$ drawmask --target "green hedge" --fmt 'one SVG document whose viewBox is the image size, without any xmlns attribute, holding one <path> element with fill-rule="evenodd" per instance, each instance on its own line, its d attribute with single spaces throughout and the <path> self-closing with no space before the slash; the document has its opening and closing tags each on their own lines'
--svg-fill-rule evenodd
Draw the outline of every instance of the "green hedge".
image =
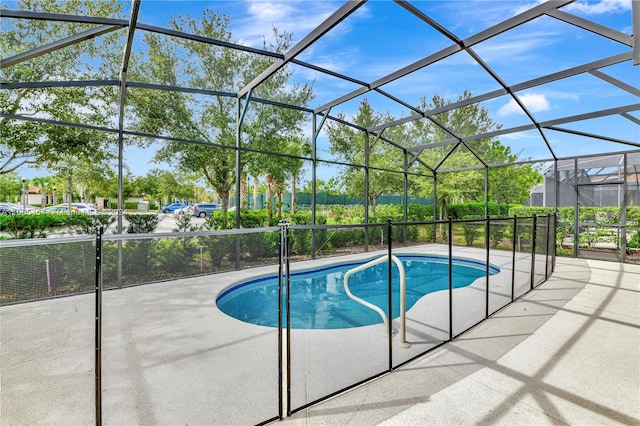
<svg viewBox="0 0 640 426">
<path fill-rule="evenodd" d="M 621 208 L 612 206 L 592 207 L 580 207 L 580 213 L 579 220 L 583 222 L 596 222 L 604 224 L 620 224 L 621 218 Z M 512 217 L 515 215 L 520 216 L 544 215 L 553 213 L 554 208 L 552 207 L 518 206 L 514 206 L 509 209 L 509 216 Z M 559 221 L 573 223 L 574 219 L 574 207 L 570 206 L 568 207 L 558 207 L 557 212 Z M 627 206 L 627 223 L 630 224 L 640 222 L 640 206 Z"/>
<path fill-rule="evenodd" d="M 452 205 L 447 205 L 447 213 L 454 219 L 463 219 L 469 217 L 484 217 L 485 213 L 485 204 L 478 202 L 476 203 L 468 203 Z M 521 206 L 518 205 L 506 204 L 499 205 L 494 203 L 487 203 L 487 211 L 490 217 L 505 217 L 510 216 L 510 209 Z"/>
<path fill-rule="evenodd" d="M 115 216 L 108 214 L 87 215 L 78 213 L 70 215 L 63 213 L 39 213 L 35 214 L 0 215 L 0 232 L 7 232 L 15 239 L 43 238 L 47 237 L 46 231 L 50 231 L 59 228 L 68 227 L 73 234 L 85 234 L 94 233 L 97 226 L 103 226 L 105 228 L 115 221 Z"/>
</svg>

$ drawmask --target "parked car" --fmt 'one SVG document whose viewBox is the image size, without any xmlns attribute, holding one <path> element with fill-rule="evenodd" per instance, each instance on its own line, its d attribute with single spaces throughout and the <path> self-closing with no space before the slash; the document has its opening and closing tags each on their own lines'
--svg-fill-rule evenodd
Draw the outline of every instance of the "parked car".
<svg viewBox="0 0 640 426">
<path fill-rule="evenodd" d="M 190 203 L 186 202 L 177 201 L 173 203 L 165 206 L 162 206 L 160 210 L 161 212 L 166 213 L 174 212 L 179 209 L 189 206 L 189 204 Z"/>
<path fill-rule="evenodd" d="M 8 203 L 2 202 L 4 203 L 0 203 L 0 213 L 3 214 L 14 214 L 21 213 L 22 208 L 19 206 L 13 203 Z"/>
<path fill-rule="evenodd" d="M 9 215 L 14 214 L 16 213 L 14 209 L 8 206 L 2 205 L 0 205 L 0 214 L 3 215 Z"/>
<path fill-rule="evenodd" d="M 193 212 L 194 205 L 189 205 L 175 210 L 174 213 L 175 214 L 186 214 L 191 215 Z"/>
<path fill-rule="evenodd" d="M 2 208 L 3 214 L 12 214 L 31 213 L 38 210 L 37 208 L 29 205 L 24 206 L 20 204 L 8 202 L 0 202 L 0 207 Z"/>
<path fill-rule="evenodd" d="M 85 203 L 71 203 L 71 206 L 76 208 L 82 213 L 86 214 L 93 215 L 98 213 L 97 210 L 93 204 Z"/>
<path fill-rule="evenodd" d="M 193 216 L 204 217 L 212 215 L 214 211 L 221 210 L 221 204 L 205 203 L 196 203 L 193 207 Z"/>
<path fill-rule="evenodd" d="M 69 211 L 69 206 L 66 204 L 61 204 L 63 205 L 52 206 L 41 209 L 40 212 L 45 213 L 68 213 Z M 71 206 L 71 212 L 74 213 L 80 213 L 79 209 L 73 206 Z"/>
</svg>

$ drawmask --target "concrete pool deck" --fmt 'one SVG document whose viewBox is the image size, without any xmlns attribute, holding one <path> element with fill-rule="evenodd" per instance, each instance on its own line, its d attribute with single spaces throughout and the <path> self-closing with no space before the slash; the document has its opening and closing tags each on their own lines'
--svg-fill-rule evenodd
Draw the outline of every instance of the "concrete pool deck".
<svg viewBox="0 0 640 426">
<path fill-rule="evenodd" d="M 518 425 L 551 424 L 588 425 L 640 425 L 640 266 L 582 259 L 557 258 L 556 271 L 547 282 L 453 341 L 385 376 L 294 414 L 281 423 L 288 425 L 469 425 L 499 424 Z"/>
<path fill-rule="evenodd" d="M 282 423 L 305 424 L 555 424 L 640 424 L 639 375 L 640 344 L 639 319 L 640 266 L 558 257 L 556 270 L 549 281 L 466 333 L 392 373 L 299 412 Z M 234 282 L 273 272 L 278 268 L 271 266 L 127 288 L 103 293 L 103 424 L 210 424 L 237 425 L 254 424 L 277 415 L 277 337 L 275 329 L 247 324 L 222 314 L 214 304 L 216 296 Z M 94 295 L 80 295 L 0 308 L 2 403 L 0 417 L 1 424 L 94 424 Z M 342 330 L 292 330 L 292 383 L 295 393 L 292 404 L 298 406 L 330 393 L 342 379 L 345 387 L 358 381 L 353 378 L 385 370 L 386 342 L 374 326 Z M 436 344 L 443 331 L 436 323 L 420 324 L 437 311 L 427 299 L 410 310 L 408 340 L 413 343 L 411 350 L 393 349 L 400 360 Z M 491 278 L 491 302 L 499 305 L 509 291 L 510 272 Z M 457 248 L 454 256 L 484 260 L 484 250 Z M 402 249 L 397 252 L 446 253 L 446 248 L 432 246 Z M 504 267 L 510 259 L 509 253 L 492 253 L 490 263 Z M 517 262 L 515 276 L 527 286 L 529 275 L 519 270 Z M 314 266 L 342 261 L 344 257 L 313 261 Z M 453 326 L 461 332 L 466 327 L 465 318 L 457 318 Z M 345 259 L 371 257 L 384 252 L 353 255 Z M 303 269 L 307 262 L 295 263 L 291 267 Z M 523 265 L 530 265 L 530 255 L 522 258 Z M 460 291 L 477 294 L 478 287 Z M 464 308 L 462 297 L 453 301 Z M 325 389 L 319 378 L 332 384 Z"/>
</svg>

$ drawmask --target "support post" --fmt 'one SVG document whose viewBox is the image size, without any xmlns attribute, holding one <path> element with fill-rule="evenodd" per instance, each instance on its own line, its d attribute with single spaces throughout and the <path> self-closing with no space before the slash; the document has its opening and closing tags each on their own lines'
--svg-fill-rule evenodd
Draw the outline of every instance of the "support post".
<svg viewBox="0 0 640 426">
<path fill-rule="evenodd" d="M 551 231 L 551 214 L 547 214 L 547 224 L 546 235 L 547 235 L 545 255 L 545 281 L 549 280 L 548 279 L 549 273 L 549 267 L 548 269 L 549 261 L 550 241 L 555 241 L 555 237 L 551 238 L 552 237 L 550 233 Z"/>
<path fill-rule="evenodd" d="M 578 176 L 577 178 L 578 170 L 578 162 L 577 157 L 574 161 L 574 190 L 575 194 L 574 217 L 574 257 L 578 257 L 579 251 L 579 218 L 580 202 L 579 197 Z"/>
<path fill-rule="evenodd" d="M 489 268 L 490 256 L 490 242 L 489 240 L 490 234 L 489 230 L 490 226 L 490 219 L 488 214 L 485 219 L 485 248 L 486 252 L 485 275 L 486 284 L 485 295 L 485 318 L 489 318 L 489 296 L 490 298 L 489 288 L 490 266 Z"/>
<path fill-rule="evenodd" d="M 403 227 L 403 242 L 406 246 L 407 242 L 407 226 L 406 224 L 408 220 L 408 152 L 406 149 L 403 151 L 404 155 L 404 163 L 403 186 L 404 203 L 403 214 L 403 220 L 405 223 Z"/>
<path fill-rule="evenodd" d="M 278 417 L 282 420 L 286 411 L 286 407 L 284 401 L 284 393 L 283 391 L 285 366 L 283 360 L 283 345 L 284 341 L 283 336 L 283 323 L 282 319 L 283 309 L 283 253 L 284 242 L 283 244 L 284 235 L 282 227 L 279 228 L 279 241 L 278 245 L 279 249 L 278 288 L 278 362 L 277 370 L 278 372 L 278 396 L 279 406 Z"/>
<path fill-rule="evenodd" d="M 291 384 L 290 372 L 290 283 L 288 243 L 289 231 L 289 224 L 287 220 L 280 220 L 279 225 L 279 263 L 278 286 L 279 293 L 278 302 L 278 382 L 279 416 L 280 419 L 291 414 L 291 410 L 289 405 Z M 286 319 L 283 323 L 283 308 L 286 313 Z M 283 297 L 286 298 L 283 304 Z"/>
<path fill-rule="evenodd" d="M 627 170 L 628 154 L 624 154 L 623 163 L 622 193 L 623 192 L 621 207 L 621 219 L 620 250 L 620 259 L 622 263 L 626 263 L 627 225 L 627 204 L 629 201 L 627 195 Z M 640 44 L 639 35 L 636 35 L 636 44 Z M 636 7 L 637 14 L 640 14 L 640 7 Z M 640 18 L 636 17 L 636 21 L 640 21 Z"/>
<path fill-rule="evenodd" d="M 367 226 L 369 223 L 369 200 L 368 196 L 369 192 L 369 168 L 370 146 L 369 136 L 368 132 L 365 132 L 365 167 L 364 171 L 365 175 L 364 184 L 364 222 Z M 369 251 L 369 227 L 365 226 L 364 233 L 364 251 L 367 252 Z"/>
<path fill-rule="evenodd" d="M 449 340 L 453 340 L 453 297 L 452 293 L 453 289 L 453 274 L 452 270 L 453 266 L 452 259 L 453 254 L 452 251 L 452 218 L 450 215 L 448 218 L 448 248 L 449 254 L 448 259 L 449 263 L 448 268 L 449 294 Z"/>
<path fill-rule="evenodd" d="M 101 375 L 102 335 L 102 240 L 103 228 L 99 226 L 96 230 L 96 247 L 95 280 L 95 363 L 94 367 L 95 377 L 95 404 L 96 426 L 102 426 L 102 409 L 101 386 Z"/>
<path fill-rule="evenodd" d="M 552 264 L 552 268 L 551 272 L 553 273 L 555 271 L 555 267 L 557 248 L 554 240 L 553 249 Z M 557 213 L 554 212 L 553 217 L 553 231 L 554 239 L 557 231 Z"/>
<path fill-rule="evenodd" d="M 393 321 L 392 308 L 393 304 L 392 291 L 392 221 L 390 217 L 387 221 L 387 236 L 388 258 L 388 319 L 389 317 L 388 326 L 388 372 L 392 371 L 393 367 L 392 352 L 393 326 Z"/>
<path fill-rule="evenodd" d="M 535 262 L 536 240 L 537 217 L 534 213 L 533 218 L 532 231 L 531 258 L 530 289 L 532 290 L 534 289 L 535 275 Z"/>
<path fill-rule="evenodd" d="M 123 126 L 120 126 L 118 136 L 118 187 L 117 210 L 117 235 L 123 235 L 123 214 L 124 210 L 123 189 L 123 169 L 124 165 L 123 154 Z M 123 253 L 122 250 L 123 240 L 119 238 L 117 245 L 117 288 L 120 289 L 123 287 L 122 280 Z"/>
<path fill-rule="evenodd" d="M 312 168 L 311 172 L 312 174 L 312 193 L 311 206 L 312 224 L 314 227 L 311 231 L 311 258 L 316 259 L 316 231 L 315 227 L 317 223 L 316 211 L 317 207 L 316 199 L 317 185 L 316 187 L 317 171 L 317 131 L 316 114 L 313 112 L 312 121 L 312 150 L 311 154 L 312 158 Z"/>
<path fill-rule="evenodd" d="M 512 261 L 511 284 L 511 301 L 514 302 L 515 279 L 516 261 L 516 252 L 517 230 L 517 217 L 518 216 L 514 215 L 513 222 L 512 248 Z"/>
</svg>

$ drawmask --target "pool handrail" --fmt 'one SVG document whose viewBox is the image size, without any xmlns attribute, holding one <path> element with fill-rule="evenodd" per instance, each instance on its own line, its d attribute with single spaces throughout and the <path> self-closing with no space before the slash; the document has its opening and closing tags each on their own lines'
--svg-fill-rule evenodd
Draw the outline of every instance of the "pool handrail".
<svg viewBox="0 0 640 426">
<path fill-rule="evenodd" d="M 358 303 L 375 311 L 382 317 L 385 328 L 385 330 L 389 330 L 389 320 L 383 309 L 363 299 L 356 296 L 351 292 L 348 284 L 348 280 L 351 275 L 355 273 L 384 262 L 390 257 L 387 254 L 358 266 L 346 272 L 344 278 L 344 285 L 345 291 L 350 298 Z M 406 340 L 406 274 L 403 264 L 397 256 L 391 255 L 391 260 L 395 263 L 399 270 L 400 276 L 400 341 L 396 343 L 402 347 L 407 348 L 411 346 Z"/>
</svg>

